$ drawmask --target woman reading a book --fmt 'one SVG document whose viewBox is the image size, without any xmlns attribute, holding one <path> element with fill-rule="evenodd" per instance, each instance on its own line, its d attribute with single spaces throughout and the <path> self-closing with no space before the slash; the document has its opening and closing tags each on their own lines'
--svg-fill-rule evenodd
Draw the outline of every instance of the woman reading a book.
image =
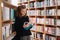
<svg viewBox="0 0 60 40">
<path fill-rule="evenodd" d="M 16 35 L 12 40 L 30 40 L 30 36 L 31 34 L 30 30 L 32 27 L 27 28 L 29 25 L 29 18 L 26 14 L 26 7 L 23 5 L 19 6 L 18 5 L 17 12 L 17 16 L 15 18 L 15 23 L 14 24 Z M 30 26 L 31 26 L 31 25 L 30 24 Z M 26 28 L 26 29 L 25 30 L 25 28 Z"/>
</svg>

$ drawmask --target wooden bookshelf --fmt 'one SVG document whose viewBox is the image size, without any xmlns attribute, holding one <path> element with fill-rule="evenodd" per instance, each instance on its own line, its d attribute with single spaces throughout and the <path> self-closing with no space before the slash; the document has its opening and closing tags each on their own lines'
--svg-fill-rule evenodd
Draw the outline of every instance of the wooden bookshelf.
<svg viewBox="0 0 60 40">
<path fill-rule="evenodd" d="M 49 24 L 46 24 L 46 20 L 47 18 L 51 18 L 57 20 L 60 19 L 60 16 L 57 15 L 57 10 L 60 9 L 60 5 L 57 5 L 57 2 L 56 5 L 53 5 L 53 6 L 44 6 L 39 8 L 35 8 L 33 7 L 33 8 L 30 8 L 29 9 L 27 8 L 27 10 L 51 10 L 51 9 L 56 9 L 56 15 L 55 14 L 52 16 L 51 14 L 50 16 L 48 15 L 48 16 L 47 15 L 43 15 L 43 16 L 37 16 L 36 14 L 35 16 L 29 16 L 30 18 L 44 18 L 45 20 L 44 20 L 44 24 L 37 24 L 36 22 L 35 25 L 37 27 L 37 26 L 44 26 L 44 27 L 54 27 L 54 28 L 58 28 L 59 27 L 60 28 L 60 26 L 58 26 L 57 24 L 56 25 L 54 24 L 54 25 L 49 25 Z M 44 2 L 45 0 L 33 0 L 33 1 L 31 1 L 29 0 L 29 2 L 27 3 L 26 4 L 34 3 L 34 2 Z M 49 34 L 44 31 L 43 34 L 46 36 L 46 35 L 53 36 L 57 38 L 57 35 L 54 35 L 54 34 Z M 36 30 L 30 30 L 34 32 L 38 33 L 39 31 L 36 31 Z M 25 4 L 24 2 L 22 4 L 24 3 Z M 44 37 L 44 38 L 46 38 Z M 57 1 L 57 0 L 56 0 Z M 37 13 L 36 13 L 37 14 Z M 41 33 L 41 32 L 40 32 Z M 44 40 L 45 40 L 45 39 Z"/>
<path fill-rule="evenodd" d="M 44 19 L 44 24 L 39 24 L 35 23 L 36 28 L 38 26 L 50 27 L 59 28 L 60 28 L 60 26 L 56 25 L 52 25 L 46 24 L 46 19 L 48 18 L 52 18 L 57 20 L 60 19 L 60 16 L 57 15 L 57 10 L 60 9 L 60 5 L 56 5 L 58 4 L 52 6 L 48 6 L 44 7 L 45 6 L 38 8 L 33 8 L 35 7 L 31 8 L 27 8 L 27 10 L 45 10 L 56 9 L 56 15 L 52 16 L 45 16 L 47 15 L 40 16 L 34 15 L 36 16 L 29 16 L 29 18 L 44 18 L 45 20 Z M 2 23 L 8 24 L 6 23 L 12 24 L 12 20 L 2 21 L 2 13 L 1 6 L 1 0 L 0 1 L 0 40 L 2 40 Z M 59 37 L 60 37 L 60 36 L 59 36 L 52 34 L 46 33 L 44 29 L 44 32 L 42 32 L 35 30 L 30 30 L 33 32 L 39 33 L 42 34 L 40 33 L 44 34 L 44 40 L 45 40 L 45 36 L 47 35 L 57 37 L 55 38 Z M 44 2 L 44 0 L 34 0 L 32 1 L 28 0 L 27 2 L 18 2 L 18 5 L 24 4 L 28 4 L 36 2 Z M 2 2 L 5 4 L 3 5 L 9 8 L 13 8 L 15 11 L 17 7 L 9 3 L 5 0 L 3 1 Z M 38 40 L 38 38 L 35 38 L 35 40 Z M 37 13 L 36 12 L 36 14 L 37 14 Z M 8 37 L 7 36 L 7 38 L 8 38 Z M 32 36 L 32 38 L 33 38 L 33 37 Z"/>
<path fill-rule="evenodd" d="M 0 0 L 0 40 L 2 40 L 2 15 L 1 4 L 2 0 Z"/>
<path fill-rule="evenodd" d="M 1 7 L 2 9 L 1 4 L 1 0 L 0 1 L 0 40 L 2 40 L 2 25 L 9 24 L 10 24 L 11 27 L 13 21 L 11 20 L 13 19 L 11 19 L 4 21 L 1 19 L 3 18 L 2 14 L 2 10 Z M 9 8 L 12 9 L 16 10 L 17 8 L 18 7 L 13 5 L 9 3 L 8 4 L 8 0 L 4 0 L 2 1 L 4 5 L 4 6 Z M 12 32 L 8 37 L 7 36 L 5 40 L 8 40 L 9 37 L 12 37 L 10 36 L 14 34 Z M 11 32 L 13 31 L 11 30 L 10 30 Z M 11 15 L 11 14 L 10 13 L 10 15 Z"/>
</svg>

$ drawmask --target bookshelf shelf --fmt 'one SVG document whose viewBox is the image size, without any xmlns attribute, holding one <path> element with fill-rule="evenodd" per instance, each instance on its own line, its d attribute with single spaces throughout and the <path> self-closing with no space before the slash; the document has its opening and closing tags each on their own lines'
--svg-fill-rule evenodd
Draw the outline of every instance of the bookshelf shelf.
<svg viewBox="0 0 60 40">
<path fill-rule="evenodd" d="M 60 29 L 60 26 L 56 26 L 59 27 Z"/>
<path fill-rule="evenodd" d="M 36 0 L 32 1 L 29 1 L 29 3 L 34 3 L 35 1 Z"/>
<path fill-rule="evenodd" d="M 27 2 L 21 2 L 17 4 L 28 4 L 28 0 Z"/>
<path fill-rule="evenodd" d="M 46 18 L 56 18 L 56 16 L 46 16 Z"/>
<path fill-rule="evenodd" d="M 60 9 L 60 5 L 57 5 L 57 9 Z"/>
<path fill-rule="evenodd" d="M 12 20 L 5 20 L 7 21 L 3 21 L 3 23 L 10 22 Z"/>
<path fill-rule="evenodd" d="M 44 33 L 39 31 L 33 30 L 30 31 L 34 32 L 43 34 Z"/>
<path fill-rule="evenodd" d="M 31 17 L 36 17 L 34 16 L 28 16 Z"/>
<path fill-rule="evenodd" d="M 29 8 L 29 10 L 35 10 L 35 8 Z"/>
<path fill-rule="evenodd" d="M 52 34 L 47 34 L 47 33 L 45 34 L 51 36 L 56 37 L 56 35 Z"/>
<path fill-rule="evenodd" d="M 36 18 L 44 18 L 44 16 L 36 16 Z"/>
<path fill-rule="evenodd" d="M 60 19 L 60 16 L 57 16 L 57 19 Z"/>
<path fill-rule="evenodd" d="M 52 25 L 46 24 L 45 26 L 49 27 L 56 27 L 56 25 Z M 44 26 L 44 25 L 45 24 L 35 24 L 38 25 Z"/>
<path fill-rule="evenodd" d="M 47 18 L 56 18 L 56 16 L 45 16 Z M 44 18 L 44 16 L 36 16 L 38 18 Z M 59 16 L 58 17 L 59 19 Z"/>
<path fill-rule="evenodd" d="M 37 2 L 41 2 L 45 0 L 36 0 Z"/>
<path fill-rule="evenodd" d="M 41 25 L 39 26 L 44 26 L 44 24 L 36 24 L 37 26 Z"/>
<path fill-rule="evenodd" d="M 45 26 L 50 27 L 56 27 L 56 25 L 50 25 L 46 24 Z M 41 25 L 39 26 L 44 26 L 44 24 L 36 24 L 37 26 Z"/>
<path fill-rule="evenodd" d="M 46 35 L 48 35 L 56 37 L 56 36 L 59 37 L 60 37 L 60 36 L 54 34 L 50 34 L 46 33 Z"/>
<path fill-rule="evenodd" d="M 41 8 L 34 8 L 37 10 L 44 10 L 44 7 L 39 7 Z"/>
<path fill-rule="evenodd" d="M 39 8 L 29 8 L 29 10 L 36 10 L 34 9 L 39 10 L 43 10 L 44 8 L 45 7 L 41 7 Z"/>
<path fill-rule="evenodd" d="M 46 24 L 47 27 L 56 27 L 56 25 L 50 25 Z"/>
<path fill-rule="evenodd" d="M 47 9 L 56 9 L 56 6 L 47 6 L 49 7 L 44 7 Z"/>
</svg>

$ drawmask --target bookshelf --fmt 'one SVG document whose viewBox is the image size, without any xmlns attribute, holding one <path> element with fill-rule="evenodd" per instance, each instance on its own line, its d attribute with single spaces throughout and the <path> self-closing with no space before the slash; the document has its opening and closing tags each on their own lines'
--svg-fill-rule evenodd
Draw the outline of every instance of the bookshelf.
<svg viewBox="0 0 60 40">
<path fill-rule="evenodd" d="M 35 23 L 35 24 L 31 30 L 32 33 L 31 40 L 51 40 L 49 39 L 54 40 L 60 40 L 60 0 L 18 0 L 18 5 L 22 5 L 20 4 L 26 5 L 27 12 L 27 16 L 28 15 L 31 22 Z M 1 4 L 1 0 L 0 1 L 0 38 L 1 36 L 0 40 L 2 40 L 2 27 L 3 23 L 6 27 L 7 25 L 4 24 L 9 24 L 12 26 L 13 25 L 11 25 L 13 21 L 11 20 L 14 18 L 9 17 L 11 18 L 8 20 L 3 21 L 2 18 L 2 12 L 1 7 L 2 9 Z M 4 6 L 9 8 L 10 10 L 10 13 L 12 12 L 11 11 L 13 11 L 13 9 L 16 10 L 17 6 L 15 6 L 9 3 L 8 0 L 3 0 Z M 11 15 L 9 16 L 13 15 L 13 14 L 10 14 Z M 39 4 L 40 4 L 40 5 L 39 6 Z M 13 12 L 13 13 L 14 13 L 15 12 Z M 7 28 L 8 28 L 8 27 L 7 26 Z M 12 33 L 11 32 L 11 34 L 12 34 Z M 10 36 L 6 35 L 9 36 L 7 38 Z"/>
<path fill-rule="evenodd" d="M 22 0 L 22 3 L 21 0 L 19 0 L 19 2 L 18 5 L 26 5 L 26 9 L 27 9 L 27 14 L 29 16 L 29 18 L 34 19 L 34 20 L 32 20 L 32 23 L 34 21 L 35 24 L 35 26 L 31 29 L 31 31 L 36 33 L 35 36 L 36 36 L 36 34 L 38 34 L 38 33 L 41 34 L 42 33 L 43 34 L 43 40 L 50 40 L 51 39 L 51 40 L 60 40 L 60 35 L 59 35 L 60 31 L 59 30 L 60 29 L 60 14 L 59 13 L 60 13 L 60 0 L 25 0 L 25 2 Z M 34 36 L 32 38 L 34 38 L 34 39 L 32 39 L 33 40 L 35 39 L 35 40 L 42 40 L 42 39 L 39 39 L 37 37 L 34 37 Z M 43 32 L 41 32 L 43 28 Z M 33 35 L 35 34 L 33 33 Z M 59 31 L 59 32 L 58 31 Z M 37 38 L 37 39 L 36 38 Z"/>
<path fill-rule="evenodd" d="M 0 3 L 4 3 L 2 4 L 0 4 L 0 16 L 1 14 L 0 19 L 0 38 L 1 36 L 0 40 L 10 40 L 7 38 L 11 38 L 11 36 L 14 36 L 14 33 L 12 33 L 12 25 L 14 22 L 14 14 L 16 10 L 17 6 L 15 5 L 13 4 L 15 3 L 12 3 L 8 2 L 13 0 L 4 0 L 1 2 Z M 2 6 L 1 7 L 1 5 L 2 5 Z"/>
</svg>

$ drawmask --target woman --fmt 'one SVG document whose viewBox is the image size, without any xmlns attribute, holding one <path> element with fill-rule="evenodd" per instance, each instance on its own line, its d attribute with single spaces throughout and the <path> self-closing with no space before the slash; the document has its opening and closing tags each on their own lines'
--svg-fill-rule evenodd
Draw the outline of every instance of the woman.
<svg viewBox="0 0 60 40">
<path fill-rule="evenodd" d="M 16 35 L 12 40 L 30 40 L 30 35 L 31 35 L 31 33 L 30 30 L 26 30 L 24 29 L 27 25 L 24 25 L 25 22 L 29 22 L 29 17 L 26 15 L 26 7 L 24 5 L 18 6 L 18 8 L 17 8 L 17 14 L 15 18 L 14 28 L 15 27 Z M 24 25 L 24 26 L 23 26 Z"/>
</svg>

